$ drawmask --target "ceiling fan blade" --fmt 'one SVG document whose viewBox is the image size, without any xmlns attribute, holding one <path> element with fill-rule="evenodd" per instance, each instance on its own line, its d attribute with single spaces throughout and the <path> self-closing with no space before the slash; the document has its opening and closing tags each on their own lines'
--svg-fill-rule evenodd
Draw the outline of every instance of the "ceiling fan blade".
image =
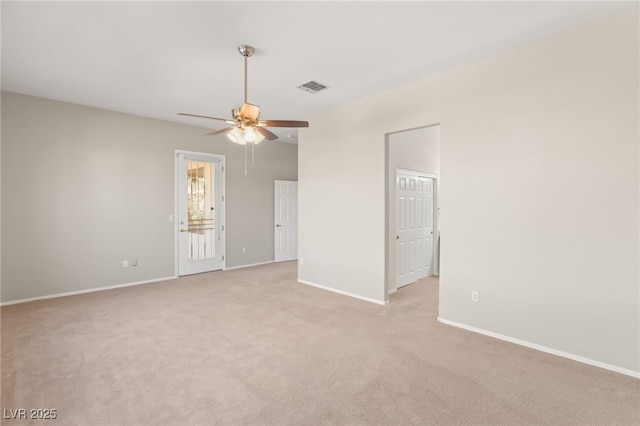
<svg viewBox="0 0 640 426">
<path fill-rule="evenodd" d="M 220 118 L 208 116 L 200 115 L 185 113 L 178 113 L 178 115 L 193 117 L 210 119 L 222 121 L 224 121 L 230 124 L 235 124 L 235 122 L 231 120 L 227 119 Z"/>
<path fill-rule="evenodd" d="M 255 130 L 263 136 L 268 140 L 273 140 L 278 139 L 278 136 L 272 132 L 268 130 L 263 127 L 255 127 Z"/>
<path fill-rule="evenodd" d="M 260 112 L 260 108 L 256 105 L 248 103 L 244 103 L 240 109 L 239 113 L 242 118 L 248 121 L 252 122 L 257 120 Z"/>
<path fill-rule="evenodd" d="M 221 129 L 211 132 L 204 134 L 207 135 L 214 135 L 223 133 L 227 133 L 234 129 L 236 127 L 227 127 L 229 128 L 225 128 Z"/>
<path fill-rule="evenodd" d="M 272 127 L 279 127 L 296 128 L 309 127 L 309 123 L 306 121 L 284 120 L 265 120 L 259 122 L 259 126 Z"/>
</svg>

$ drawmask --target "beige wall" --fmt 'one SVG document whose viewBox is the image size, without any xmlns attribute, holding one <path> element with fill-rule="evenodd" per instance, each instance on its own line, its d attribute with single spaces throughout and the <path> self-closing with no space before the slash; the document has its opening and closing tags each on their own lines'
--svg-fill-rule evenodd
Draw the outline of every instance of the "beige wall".
<svg viewBox="0 0 640 426">
<path fill-rule="evenodd" d="M 338 107 L 310 117 L 311 127 L 301 134 L 299 150 L 300 224 L 299 256 L 304 257 L 298 279 L 374 300 L 385 301 L 385 134 L 435 123 L 441 123 L 441 254 L 439 316 L 444 320 L 526 342 L 626 372 L 640 372 L 639 285 L 639 69 L 638 16 L 636 12 L 580 28 Z M 471 303 L 471 290 L 479 291 L 480 303 Z"/>
<path fill-rule="evenodd" d="M 396 169 L 404 169 L 428 173 L 439 177 L 440 169 L 440 125 L 433 125 L 426 127 L 408 130 L 388 135 L 387 140 L 387 183 L 388 187 L 387 202 L 387 293 L 395 291 L 397 287 L 396 283 L 397 277 L 397 243 L 396 238 L 397 230 Z M 434 250 L 434 268 L 437 263 L 437 252 Z M 437 229 L 434 229 L 434 235 L 437 235 Z M 436 191 L 436 203 L 437 201 L 437 189 Z M 438 272 L 435 268 L 434 273 Z"/>
<path fill-rule="evenodd" d="M 280 142 L 262 143 L 256 147 L 256 163 L 244 177 L 244 148 L 230 142 L 223 136 L 204 136 L 206 129 L 188 126 L 38 98 L 2 92 L 2 302 L 175 276 L 174 241 L 175 222 L 168 222 L 169 215 L 174 213 L 174 161 L 176 149 L 226 155 L 227 267 L 273 261 L 273 180 L 297 180 L 297 145 Z M 122 268 L 123 259 L 137 259 L 138 267 Z M 247 247 L 247 253 L 242 255 L 242 247 Z"/>
</svg>

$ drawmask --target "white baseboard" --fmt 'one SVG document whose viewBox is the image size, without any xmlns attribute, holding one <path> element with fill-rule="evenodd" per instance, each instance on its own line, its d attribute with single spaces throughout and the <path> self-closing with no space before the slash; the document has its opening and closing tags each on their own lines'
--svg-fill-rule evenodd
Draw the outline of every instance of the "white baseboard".
<svg viewBox="0 0 640 426">
<path fill-rule="evenodd" d="M 317 284 L 307 281 L 298 279 L 297 282 L 303 284 L 329 291 L 339 294 L 348 296 L 369 302 L 375 303 L 381 305 L 385 305 L 389 303 L 388 300 L 382 301 L 371 298 L 366 297 L 336 289 Z"/>
<path fill-rule="evenodd" d="M 11 301 L 0 303 L 0 306 L 4 306 L 29 302 L 33 301 L 49 299 L 70 296 L 101 291 L 127 287 L 170 280 L 178 278 L 175 276 L 171 276 L 169 277 L 165 277 L 142 281 L 109 286 L 95 288 L 77 291 L 54 294 L 30 298 Z"/>
<path fill-rule="evenodd" d="M 640 378 L 640 371 L 636 371 L 619 367 L 605 363 L 569 353 L 550 348 L 529 342 L 474 327 L 437 317 L 438 322 L 484 335 L 540 351 L 565 358 L 612 371 L 636 378 Z"/>
<path fill-rule="evenodd" d="M 238 269 L 246 268 L 250 267 L 263 265 L 272 263 L 276 263 L 273 261 L 265 261 L 267 262 L 262 262 L 251 264 L 237 266 L 225 268 L 222 270 L 226 271 Z"/>
</svg>

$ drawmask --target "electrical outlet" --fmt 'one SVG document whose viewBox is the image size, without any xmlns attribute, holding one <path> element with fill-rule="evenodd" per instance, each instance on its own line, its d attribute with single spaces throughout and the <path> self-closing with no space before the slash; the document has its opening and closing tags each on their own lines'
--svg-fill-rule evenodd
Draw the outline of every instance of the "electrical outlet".
<svg viewBox="0 0 640 426">
<path fill-rule="evenodd" d="M 122 265 L 124 269 L 125 268 L 129 267 L 129 264 L 128 260 L 123 260 L 123 261 Z"/>
<path fill-rule="evenodd" d="M 132 267 L 136 267 L 137 265 L 137 259 L 135 259 L 131 261 L 131 265 Z"/>
<path fill-rule="evenodd" d="M 242 249 L 242 253 L 245 254 L 246 252 L 246 247 L 243 247 Z"/>
<path fill-rule="evenodd" d="M 471 294 L 471 298 L 472 302 L 479 302 L 479 292 L 477 291 L 472 291 Z"/>
</svg>

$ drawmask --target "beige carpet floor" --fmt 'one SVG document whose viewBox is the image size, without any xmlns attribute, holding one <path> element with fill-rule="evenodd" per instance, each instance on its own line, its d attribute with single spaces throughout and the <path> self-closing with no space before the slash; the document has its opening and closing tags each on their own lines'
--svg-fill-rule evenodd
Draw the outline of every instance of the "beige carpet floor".
<svg viewBox="0 0 640 426">
<path fill-rule="evenodd" d="M 3 420 L 3 424 L 74 425 L 317 425 L 430 425 L 640 425 L 640 380 L 437 323 L 438 281 L 432 277 L 401 289 L 387 306 L 381 306 L 296 283 L 296 262 L 291 262 L 205 274 L 159 283 L 1 307 L 3 418 L 16 409 L 56 409 L 57 420 Z"/>
</svg>

